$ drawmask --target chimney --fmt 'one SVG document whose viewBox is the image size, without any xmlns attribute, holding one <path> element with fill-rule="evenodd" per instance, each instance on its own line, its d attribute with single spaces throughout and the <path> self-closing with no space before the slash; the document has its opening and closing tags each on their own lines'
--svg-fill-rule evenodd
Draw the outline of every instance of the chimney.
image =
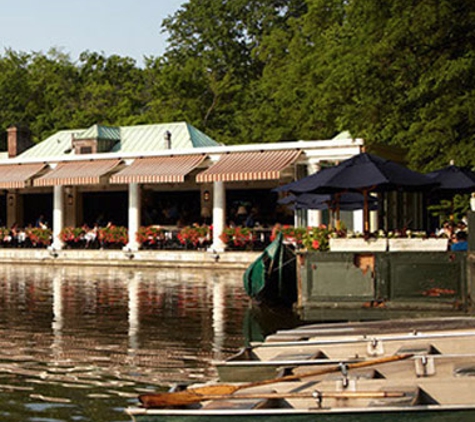
<svg viewBox="0 0 475 422">
<path fill-rule="evenodd" d="M 172 136 L 171 132 L 167 130 L 164 135 L 165 144 L 165 148 L 167 149 L 171 149 L 171 142 Z"/>
<path fill-rule="evenodd" d="M 23 152 L 32 146 L 33 146 L 33 142 L 31 140 L 31 133 L 28 127 L 24 126 L 12 126 L 7 129 L 7 137 L 8 157 L 11 158 L 15 157 Z"/>
</svg>

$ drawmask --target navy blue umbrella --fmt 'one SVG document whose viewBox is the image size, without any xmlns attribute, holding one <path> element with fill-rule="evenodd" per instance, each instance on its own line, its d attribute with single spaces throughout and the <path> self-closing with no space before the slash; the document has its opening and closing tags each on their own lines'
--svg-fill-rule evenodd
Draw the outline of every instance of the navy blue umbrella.
<svg viewBox="0 0 475 422">
<path fill-rule="evenodd" d="M 461 168 L 454 165 L 450 165 L 441 169 L 440 169 L 427 174 L 428 178 L 429 177 L 439 184 L 435 189 L 437 191 L 451 193 L 467 193 L 475 190 L 475 173 L 467 169 Z"/>
<path fill-rule="evenodd" d="M 451 165 L 427 174 L 427 176 L 438 182 L 438 186 L 433 190 L 439 193 L 446 197 L 451 195 L 451 214 L 450 218 L 453 219 L 454 211 L 454 194 L 461 193 L 467 193 L 475 191 L 475 173 L 468 169 L 459 167 L 452 164 Z"/>
<path fill-rule="evenodd" d="M 368 192 L 373 191 L 385 191 L 396 190 L 415 191 L 436 186 L 438 183 L 428 176 L 415 172 L 399 164 L 368 153 L 362 153 L 343 161 L 334 167 L 330 167 L 299 180 L 283 186 L 278 189 L 296 194 L 305 193 L 314 193 L 325 194 L 346 191 L 361 192 L 364 198 L 364 230 L 369 231 L 369 213 Z"/>
<path fill-rule="evenodd" d="M 286 196 L 278 201 L 279 204 L 293 204 L 295 209 L 312 209 L 323 210 L 328 209 L 333 210 L 338 207 L 340 210 L 349 211 L 363 209 L 364 203 L 364 198 L 362 194 L 354 192 L 347 192 L 340 194 L 306 194 L 306 193 L 297 195 L 291 194 Z M 377 199 L 372 197 L 369 198 L 370 209 L 373 210 L 377 209 Z"/>
<path fill-rule="evenodd" d="M 294 193 L 330 193 L 344 190 L 357 191 L 369 190 L 374 191 L 386 191 L 399 189 L 406 190 L 416 190 L 437 185 L 437 182 L 425 175 L 411 170 L 399 164 L 368 153 L 362 153 L 343 161 L 336 166 L 327 168 L 304 178 L 281 187 L 280 190 L 288 190 Z"/>
</svg>

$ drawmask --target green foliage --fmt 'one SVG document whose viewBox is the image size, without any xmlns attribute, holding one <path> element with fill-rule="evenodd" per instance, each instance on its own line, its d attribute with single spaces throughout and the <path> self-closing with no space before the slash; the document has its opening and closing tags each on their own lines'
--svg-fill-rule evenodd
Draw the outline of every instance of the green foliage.
<svg viewBox="0 0 475 422">
<path fill-rule="evenodd" d="M 163 57 L 147 57 L 144 67 L 138 67 L 134 59 L 85 51 L 75 63 L 67 55 L 55 50 L 46 53 L 24 53 L 7 50 L 0 58 L 0 120 L 3 131 L 12 124 L 25 123 L 31 127 L 36 140 L 41 140 L 61 129 L 89 127 L 94 124 L 126 125 L 173 121 L 187 121 L 217 140 L 226 143 L 249 143 L 301 139 L 327 139 L 346 129 L 370 143 L 399 146 L 407 149 L 410 167 L 426 172 L 444 166 L 453 158 L 459 166 L 475 165 L 475 151 L 472 147 L 475 133 L 475 2 L 464 0 L 210 0 L 188 0 L 174 14 L 163 21 L 162 28 L 168 35 L 168 47 Z"/>
<path fill-rule="evenodd" d="M 439 225 L 441 226 L 446 221 L 454 221 L 455 224 L 462 220 L 463 217 L 467 215 L 470 207 L 470 195 L 466 194 L 464 195 L 458 194 L 453 196 L 453 199 L 450 200 L 446 199 L 442 199 L 439 203 L 434 205 L 430 205 L 428 208 L 432 215 L 439 218 Z"/>
</svg>

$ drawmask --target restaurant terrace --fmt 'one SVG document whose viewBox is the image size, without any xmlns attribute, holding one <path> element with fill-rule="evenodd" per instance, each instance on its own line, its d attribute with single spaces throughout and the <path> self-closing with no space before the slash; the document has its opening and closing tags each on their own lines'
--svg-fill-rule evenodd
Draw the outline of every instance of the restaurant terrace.
<svg viewBox="0 0 475 422">
<path fill-rule="evenodd" d="M 0 188 L 4 190 L 0 198 L 0 215 L 6 228 L 33 225 L 40 218 L 45 220 L 52 231 L 52 250 L 62 250 L 65 245 L 60 236 L 65 227 L 77 227 L 111 223 L 126 227 L 129 234 L 125 250 L 135 252 L 142 246 L 135 235 L 143 225 L 152 226 L 175 227 L 195 223 L 212 225 L 213 233 L 208 250 L 222 252 L 226 246 L 220 237 L 224 229 L 245 208 L 247 213 L 256 212 L 257 223 L 264 228 L 279 222 L 298 223 L 292 209 L 279 213 L 278 194 L 271 192 L 274 188 L 317 171 L 324 166 L 329 166 L 360 153 L 364 146 L 364 141 L 344 133 L 330 140 L 308 140 L 227 146 L 220 144 L 186 122 L 177 122 L 147 125 L 115 127 L 96 125 L 83 129 L 61 131 L 34 145 L 27 128 L 13 126 L 8 129 L 7 150 L 0 161 Z M 300 224 L 319 226 L 322 221 L 322 210 L 309 210 L 300 216 Z M 362 226 L 361 214 L 354 212 L 350 223 L 356 229 Z M 186 221 L 179 221 L 183 214 Z"/>
</svg>

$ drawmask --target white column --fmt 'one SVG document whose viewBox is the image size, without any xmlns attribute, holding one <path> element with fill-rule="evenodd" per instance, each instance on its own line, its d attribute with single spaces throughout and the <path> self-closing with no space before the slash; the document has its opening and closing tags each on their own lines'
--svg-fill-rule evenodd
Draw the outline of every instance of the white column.
<svg viewBox="0 0 475 422">
<path fill-rule="evenodd" d="M 376 230 L 380 228 L 378 226 L 379 220 L 378 211 L 376 210 L 372 211 L 370 211 L 370 230 L 371 232 L 378 231 Z"/>
<path fill-rule="evenodd" d="M 57 250 L 62 249 L 64 243 L 60 240 L 59 236 L 64 226 L 64 197 L 63 193 L 64 189 L 60 184 L 59 186 L 54 186 L 54 198 L 53 221 L 53 238 L 52 247 Z"/>
<path fill-rule="evenodd" d="M 321 225 L 322 223 L 322 211 L 320 210 L 308 210 L 307 213 L 308 226 L 313 227 L 317 227 Z M 312 161 L 308 163 L 307 167 L 307 171 L 309 175 L 313 174 L 319 171 L 320 171 L 321 167 L 320 163 Z"/>
<path fill-rule="evenodd" d="M 353 211 L 353 231 L 356 232 L 363 233 L 364 231 L 363 210 L 361 209 L 362 210 L 357 210 Z"/>
<path fill-rule="evenodd" d="M 213 242 L 208 251 L 223 252 L 225 249 L 225 245 L 220 238 L 220 236 L 225 228 L 226 210 L 226 194 L 225 189 L 224 182 L 214 182 L 213 187 L 213 222 L 212 220 L 213 227 Z"/>
<path fill-rule="evenodd" d="M 140 192 L 139 185 L 135 183 L 129 184 L 129 198 L 128 221 L 128 233 L 129 239 L 128 243 L 124 248 L 131 251 L 137 251 L 140 246 L 136 239 L 136 234 L 140 226 Z"/>
</svg>

